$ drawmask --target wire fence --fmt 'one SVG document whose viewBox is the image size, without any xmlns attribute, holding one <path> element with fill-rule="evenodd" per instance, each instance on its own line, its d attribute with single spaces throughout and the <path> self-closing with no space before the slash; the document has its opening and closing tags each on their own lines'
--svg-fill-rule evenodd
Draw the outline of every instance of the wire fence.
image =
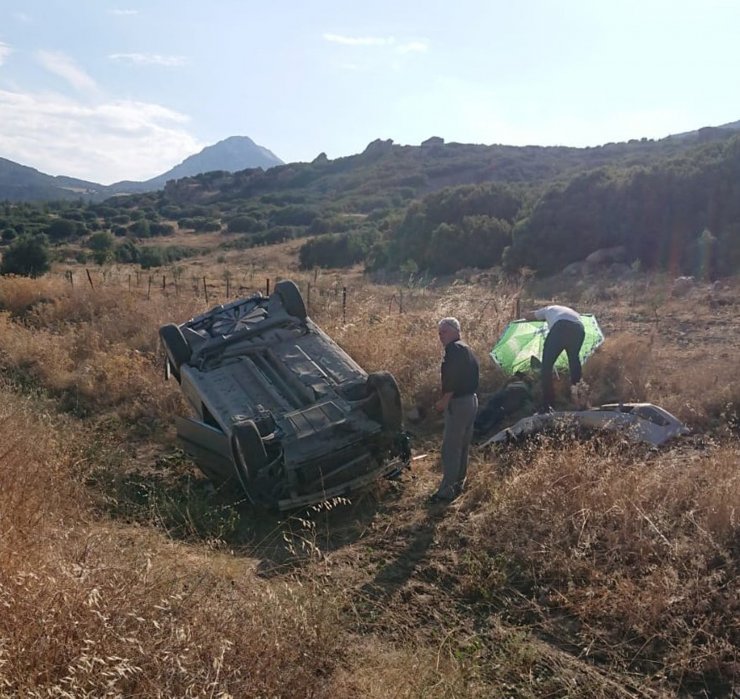
<svg viewBox="0 0 740 699">
<path fill-rule="evenodd" d="M 176 270 L 168 272 L 109 268 L 95 269 L 65 269 L 60 273 L 72 289 L 87 288 L 93 290 L 116 288 L 149 300 L 158 300 L 175 297 L 200 299 L 206 306 L 226 303 L 258 293 L 268 297 L 278 281 L 288 277 L 261 275 L 253 270 L 237 274 L 227 269 L 219 274 L 194 274 Z M 343 322 L 352 317 L 353 301 L 367 298 L 369 284 L 365 282 L 348 283 L 338 275 L 325 275 L 315 271 L 290 275 L 301 291 L 308 313 L 330 311 L 333 316 L 341 314 Z M 377 313 L 390 315 L 427 310 L 445 292 L 422 285 L 400 285 L 374 284 L 372 294 Z M 467 289 L 466 300 L 478 304 L 481 309 L 489 308 L 499 314 L 515 318 L 520 317 L 520 289 L 510 285 L 505 289 L 477 285 Z"/>
</svg>

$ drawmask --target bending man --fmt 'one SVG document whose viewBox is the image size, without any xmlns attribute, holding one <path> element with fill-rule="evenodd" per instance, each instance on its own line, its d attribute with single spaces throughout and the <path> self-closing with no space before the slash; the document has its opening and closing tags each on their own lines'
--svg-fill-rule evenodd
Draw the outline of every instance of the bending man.
<svg viewBox="0 0 740 699">
<path fill-rule="evenodd" d="M 552 408 L 554 403 L 553 368 L 558 356 L 565 350 L 568 357 L 571 384 L 575 386 L 581 379 L 582 371 L 579 355 L 585 336 L 584 327 L 579 315 L 576 311 L 568 307 L 560 305 L 549 305 L 534 311 L 526 316 L 526 320 L 534 320 L 547 321 L 548 331 L 544 344 L 541 371 L 541 377 L 543 410 L 548 410 Z"/>
</svg>

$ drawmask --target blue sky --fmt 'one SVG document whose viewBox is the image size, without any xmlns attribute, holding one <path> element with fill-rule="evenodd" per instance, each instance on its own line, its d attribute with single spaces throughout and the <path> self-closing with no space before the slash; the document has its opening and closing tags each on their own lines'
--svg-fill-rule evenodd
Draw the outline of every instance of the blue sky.
<svg viewBox="0 0 740 699">
<path fill-rule="evenodd" d="M 433 135 L 457 142 L 584 146 L 644 137 L 657 138 L 673 133 L 740 120 L 740 2 L 736 0 L 620 0 L 556 0 L 340 1 L 164 0 L 2 0 L 0 7 L 0 156 L 54 175 L 65 174 L 106 184 L 123 179 L 142 180 L 161 173 L 203 148 L 231 135 L 247 135 L 287 162 L 311 160 L 322 151 L 332 158 L 360 152 L 376 137 L 414 146 Z"/>
</svg>

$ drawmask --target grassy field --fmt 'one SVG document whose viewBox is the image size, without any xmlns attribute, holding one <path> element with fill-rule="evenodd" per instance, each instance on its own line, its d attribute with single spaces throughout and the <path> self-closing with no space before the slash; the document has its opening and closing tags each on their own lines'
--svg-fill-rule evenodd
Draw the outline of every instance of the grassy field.
<svg viewBox="0 0 740 699">
<path fill-rule="evenodd" d="M 668 280 L 643 276 L 617 283 L 574 287 L 556 297 L 598 317 L 608 339 L 584 369 L 593 402 L 649 399 L 678 415 L 695 434 L 655 451 L 614 437 L 584 442 L 551 439 L 503 453 L 475 452 L 465 494 L 446 510 L 428 510 L 424 500 L 438 483 L 439 419 L 432 415 L 413 427 L 415 462 L 403 482 L 382 482 L 356 499 L 281 518 L 257 511 L 206 481 L 175 447 L 172 414 L 186 409 L 175 382 L 164 383 L 157 333 L 159 324 L 182 321 L 225 298 L 225 291 L 264 290 L 267 279 L 291 277 L 311 292 L 310 315 L 368 370 L 389 369 L 399 380 L 406 408 L 430 407 L 436 395 L 440 354 L 435 320 L 454 313 L 482 361 L 482 392 L 493 391 L 504 379 L 485 355 L 516 310 L 548 299 L 553 292 L 486 275 L 468 275 L 441 284 L 413 281 L 403 287 L 371 283 L 359 271 L 299 273 L 291 244 L 193 261 L 148 277 L 123 268 L 66 278 L 61 268 L 41 279 L 0 278 L 0 421 L 4 433 L 0 461 L 0 696 L 15 697 L 737 697 L 740 692 L 738 562 L 740 555 L 740 283 L 735 280 L 673 298 Z"/>
</svg>

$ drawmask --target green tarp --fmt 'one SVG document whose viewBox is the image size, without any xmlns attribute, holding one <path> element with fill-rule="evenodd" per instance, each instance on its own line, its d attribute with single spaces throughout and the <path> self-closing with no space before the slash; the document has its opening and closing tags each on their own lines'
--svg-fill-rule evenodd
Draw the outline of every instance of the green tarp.
<svg viewBox="0 0 740 699">
<path fill-rule="evenodd" d="M 510 323 L 490 353 L 494 361 L 506 372 L 512 374 L 518 371 L 528 372 L 540 365 L 545 337 L 547 333 L 547 324 L 543 321 L 525 321 L 521 320 Z M 579 355 L 583 364 L 603 341 L 604 337 L 596 319 L 592 314 L 580 314 L 585 330 L 585 339 Z M 566 370 L 568 366 L 567 355 L 563 351 L 554 365 L 557 370 Z"/>
</svg>

